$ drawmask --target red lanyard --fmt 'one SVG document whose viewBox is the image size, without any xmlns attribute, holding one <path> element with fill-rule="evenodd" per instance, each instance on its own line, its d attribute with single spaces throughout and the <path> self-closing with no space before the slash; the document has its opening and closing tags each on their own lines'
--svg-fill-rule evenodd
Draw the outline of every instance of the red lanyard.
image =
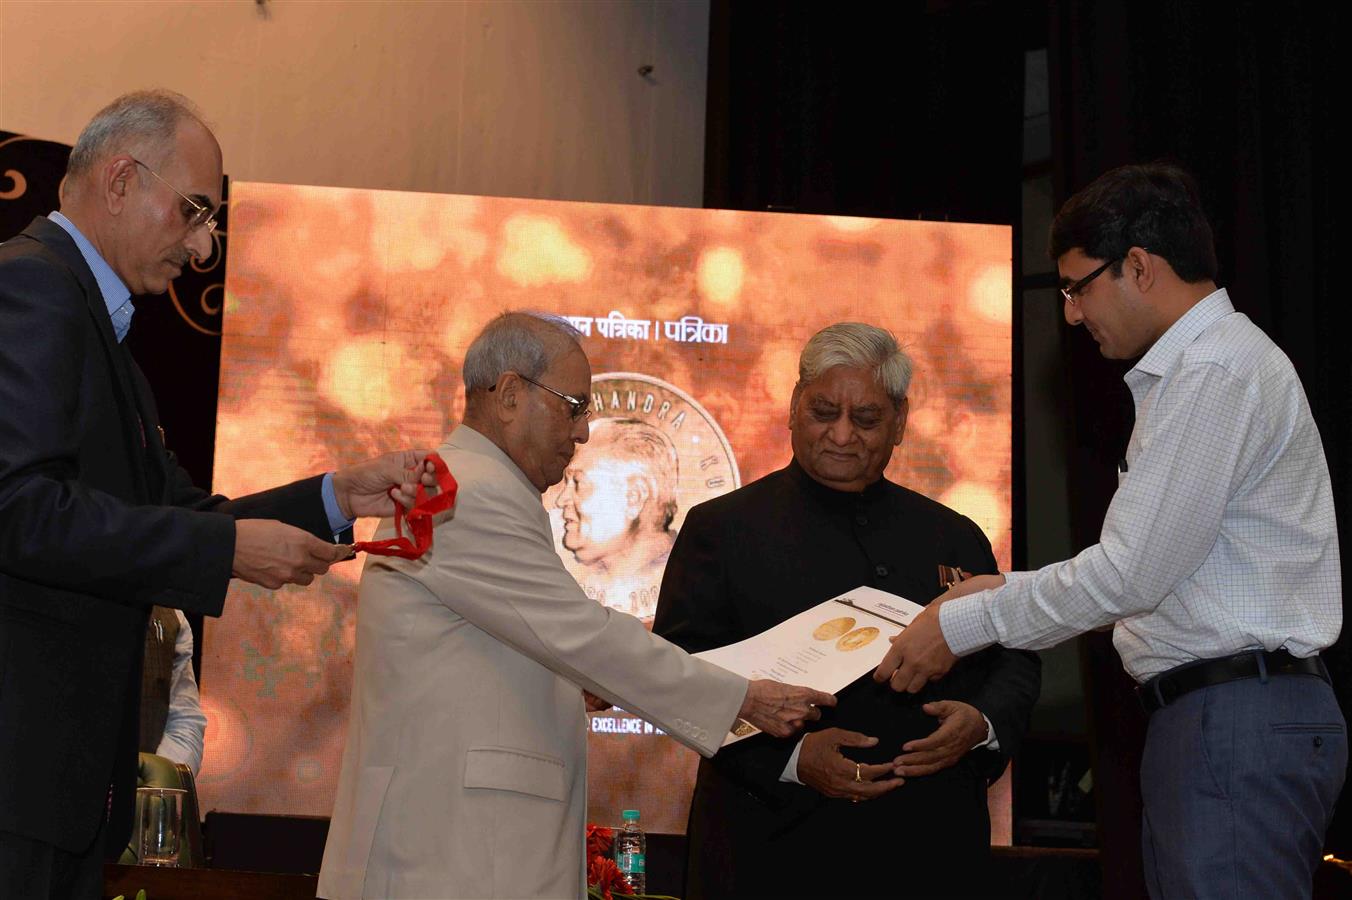
<svg viewBox="0 0 1352 900">
<path fill-rule="evenodd" d="M 415 505 L 405 513 L 401 505 L 396 502 L 394 520 L 397 537 L 378 541 L 356 542 L 352 550 L 385 556 L 396 556 L 411 560 L 420 558 L 432 545 L 433 516 L 454 506 L 458 485 L 442 458 L 434 451 L 425 458 L 432 464 L 440 491 L 433 497 L 418 479 Z M 404 534 L 403 521 L 406 516 L 411 539 Z"/>
</svg>

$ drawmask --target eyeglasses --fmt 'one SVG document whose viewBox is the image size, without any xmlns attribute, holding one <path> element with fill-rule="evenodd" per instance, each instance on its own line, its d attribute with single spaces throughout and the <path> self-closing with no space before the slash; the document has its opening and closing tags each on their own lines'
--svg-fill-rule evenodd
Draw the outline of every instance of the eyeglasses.
<svg viewBox="0 0 1352 900">
<path fill-rule="evenodd" d="M 570 406 L 570 418 L 575 422 L 589 417 L 591 413 L 590 406 L 590 397 L 581 398 L 562 393 L 518 372 L 516 374 L 524 380 L 564 400 Z M 496 384 L 489 388 L 490 392 L 496 389 Z"/>
<path fill-rule="evenodd" d="M 132 157 L 132 161 L 143 168 L 158 180 L 172 190 L 187 204 L 191 207 L 191 214 L 185 211 L 184 215 L 189 232 L 203 226 L 206 226 L 209 232 L 214 232 L 217 225 L 217 215 L 219 208 L 215 210 L 196 201 L 181 192 L 146 164 Z"/>
<path fill-rule="evenodd" d="M 1078 306 L 1078 297 L 1085 287 L 1115 263 L 1121 260 L 1114 259 L 1104 263 L 1086 276 L 1067 286 L 1063 286 L 1059 289 L 1064 301 L 1072 306 Z"/>
</svg>

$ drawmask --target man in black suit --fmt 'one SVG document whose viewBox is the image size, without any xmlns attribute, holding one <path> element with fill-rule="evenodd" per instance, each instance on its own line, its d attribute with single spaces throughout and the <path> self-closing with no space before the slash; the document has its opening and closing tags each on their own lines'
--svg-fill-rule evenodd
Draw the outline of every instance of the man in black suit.
<svg viewBox="0 0 1352 900">
<path fill-rule="evenodd" d="M 394 453 L 342 470 L 232 501 L 197 489 L 164 446 L 150 387 L 121 342 L 132 320 L 131 296 L 162 293 L 190 259 L 209 255 L 222 181 L 221 152 L 213 136 L 185 99 L 169 92 L 141 92 L 120 98 L 95 116 L 77 140 L 63 185 L 61 212 L 36 219 L 21 235 L 0 246 L 0 897 L 99 897 L 104 853 L 115 855 L 127 844 L 134 793 L 142 654 L 148 614 L 153 604 L 219 616 L 231 576 L 270 588 L 307 583 L 350 551 L 333 540 L 358 516 L 390 515 L 395 499 L 408 506 L 420 468 L 417 451 Z"/>
<path fill-rule="evenodd" d="M 1040 663 L 1032 654 L 1006 651 L 974 657 L 916 697 L 895 693 L 865 677 L 838 693 L 838 701 L 800 742 L 756 736 L 701 761 L 689 819 L 686 897 L 899 896 L 979 896 L 989 847 L 988 782 L 999 776 L 1022 737 L 1040 686 Z M 663 581 L 653 630 L 688 650 L 698 651 L 742 640 L 863 583 L 924 604 L 942 592 L 940 565 L 977 573 L 997 570 L 989 542 L 970 519 L 884 478 L 883 471 L 905 431 L 911 363 L 889 333 L 869 325 L 841 322 L 814 335 L 802 353 L 789 419 L 794 457 L 788 467 L 690 510 L 672 551 Z"/>
</svg>

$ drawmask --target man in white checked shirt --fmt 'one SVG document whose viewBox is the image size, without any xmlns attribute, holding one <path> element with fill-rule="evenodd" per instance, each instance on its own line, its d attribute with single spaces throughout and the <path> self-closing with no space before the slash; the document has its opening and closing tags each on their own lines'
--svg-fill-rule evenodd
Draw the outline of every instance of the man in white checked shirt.
<svg viewBox="0 0 1352 900">
<path fill-rule="evenodd" d="M 1136 423 L 1098 545 L 1040 571 L 972 577 L 932 603 L 895 642 L 874 676 L 899 691 L 917 691 L 964 656 L 994 644 L 1038 650 L 1111 622 L 1116 646 L 1151 715 L 1142 767 L 1146 881 L 1152 897 L 1307 897 L 1347 762 L 1346 727 L 1318 653 L 1336 640 L 1341 627 L 1340 561 L 1327 463 L 1302 386 L 1285 354 L 1217 289 L 1214 243 L 1191 177 L 1173 166 L 1147 165 L 1112 170 L 1066 202 L 1052 225 L 1051 252 L 1057 262 L 1068 323 L 1084 325 L 1107 358 L 1141 358 L 1125 377 L 1136 407 Z"/>
</svg>

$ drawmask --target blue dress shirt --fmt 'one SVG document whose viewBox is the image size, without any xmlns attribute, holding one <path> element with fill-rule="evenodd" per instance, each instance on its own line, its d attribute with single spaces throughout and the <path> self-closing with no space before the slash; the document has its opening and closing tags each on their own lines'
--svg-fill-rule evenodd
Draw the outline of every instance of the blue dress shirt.
<svg viewBox="0 0 1352 900">
<path fill-rule="evenodd" d="M 69 219 L 59 212 L 54 211 L 47 217 L 71 236 L 85 261 L 93 273 L 108 310 L 117 341 L 121 344 L 129 330 L 135 308 L 130 299 L 130 291 L 121 279 L 90 242 Z"/>
</svg>

